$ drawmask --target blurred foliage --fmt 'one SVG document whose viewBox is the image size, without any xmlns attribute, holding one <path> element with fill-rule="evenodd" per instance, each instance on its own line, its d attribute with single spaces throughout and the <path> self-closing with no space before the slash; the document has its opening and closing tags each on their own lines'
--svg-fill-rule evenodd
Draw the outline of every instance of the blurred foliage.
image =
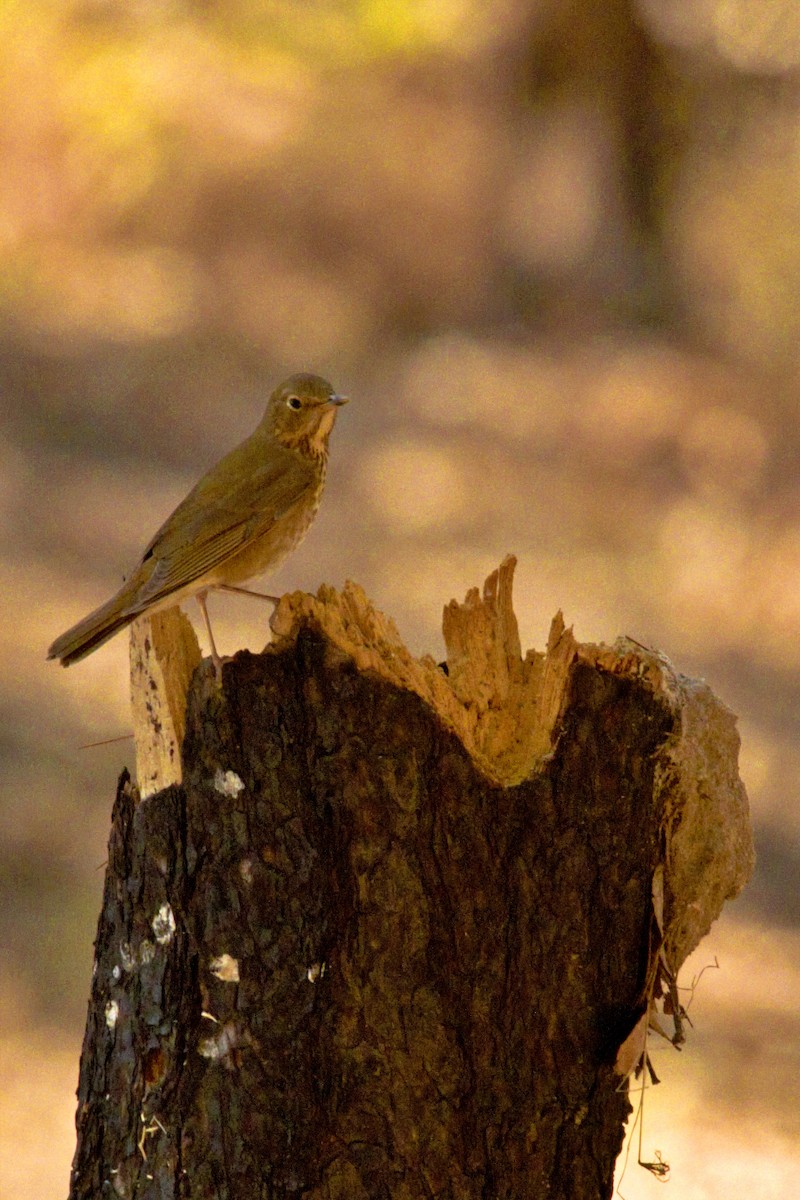
<svg viewBox="0 0 800 1200">
<path fill-rule="evenodd" d="M 666 6 L 643 0 L 444 0 L 6 0 L 0 7 L 0 122 L 4 167 L 0 188 L 0 311 L 7 329 L 22 335 L 137 340 L 214 328 L 260 346 L 275 359 L 294 358 L 295 329 L 309 336 L 312 352 L 358 361 L 375 339 L 414 336 L 451 324 L 639 324 L 688 329 L 734 359 L 794 369 L 799 330 L 794 300 L 800 271 L 797 173 L 800 12 L 794 0 L 689 0 Z"/>
</svg>

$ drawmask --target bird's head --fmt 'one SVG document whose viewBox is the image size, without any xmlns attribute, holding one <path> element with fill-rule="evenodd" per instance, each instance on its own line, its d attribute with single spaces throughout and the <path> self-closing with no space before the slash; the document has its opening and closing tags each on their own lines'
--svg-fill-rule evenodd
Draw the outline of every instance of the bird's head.
<svg viewBox="0 0 800 1200">
<path fill-rule="evenodd" d="M 347 402 L 348 398 L 337 394 L 329 382 L 317 375 L 301 373 L 291 376 L 278 386 L 271 395 L 265 416 L 265 423 L 272 434 L 284 445 L 317 456 L 325 453 L 329 436 L 334 424 L 338 408 Z"/>
</svg>

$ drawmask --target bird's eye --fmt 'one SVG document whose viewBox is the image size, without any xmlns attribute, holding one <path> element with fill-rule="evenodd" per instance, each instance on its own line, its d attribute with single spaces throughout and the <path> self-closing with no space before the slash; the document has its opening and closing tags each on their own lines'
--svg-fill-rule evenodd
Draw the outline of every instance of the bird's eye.
<svg viewBox="0 0 800 1200">
<path fill-rule="evenodd" d="M 286 402 L 289 407 L 294 410 L 299 410 L 302 406 L 301 400 L 297 396 L 293 395 L 288 397 Z"/>
</svg>

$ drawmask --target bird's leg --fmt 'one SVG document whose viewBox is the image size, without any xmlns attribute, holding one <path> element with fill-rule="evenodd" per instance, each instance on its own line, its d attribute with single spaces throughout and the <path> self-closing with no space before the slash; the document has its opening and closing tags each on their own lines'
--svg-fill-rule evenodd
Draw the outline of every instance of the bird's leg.
<svg viewBox="0 0 800 1200">
<path fill-rule="evenodd" d="M 196 599 L 200 608 L 209 638 L 211 650 L 211 655 L 218 681 L 221 682 L 222 676 L 222 661 L 217 650 L 206 606 L 206 602 L 207 590 L 196 592 Z"/>
<path fill-rule="evenodd" d="M 272 595 L 249 589 L 232 585 L 222 584 L 217 584 L 215 589 L 229 592 L 264 599 L 269 601 L 276 605 L 279 603 L 280 598 Z"/>
</svg>

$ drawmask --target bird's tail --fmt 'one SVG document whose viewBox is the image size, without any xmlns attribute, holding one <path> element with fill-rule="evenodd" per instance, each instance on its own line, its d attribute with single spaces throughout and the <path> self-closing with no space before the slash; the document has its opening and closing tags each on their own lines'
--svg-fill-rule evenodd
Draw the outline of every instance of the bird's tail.
<svg viewBox="0 0 800 1200">
<path fill-rule="evenodd" d="M 59 659 L 64 667 L 83 658 L 133 620 L 137 614 L 129 609 L 126 604 L 130 599 L 127 586 L 109 600 L 80 621 L 55 640 L 48 650 L 47 659 Z"/>
</svg>

